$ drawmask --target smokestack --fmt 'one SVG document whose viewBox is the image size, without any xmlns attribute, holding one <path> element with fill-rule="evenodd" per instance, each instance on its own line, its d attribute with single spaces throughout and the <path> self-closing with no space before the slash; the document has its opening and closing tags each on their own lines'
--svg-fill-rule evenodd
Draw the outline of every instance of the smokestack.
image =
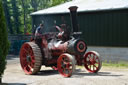
<svg viewBox="0 0 128 85">
<path fill-rule="evenodd" d="M 70 8 L 69 6 L 71 20 L 71 24 L 73 29 L 73 32 L 79 32 L 78 27 L 77 12 L 77 8 L 79 7 L 75 6 L 71 6 Z"/>
</svg>

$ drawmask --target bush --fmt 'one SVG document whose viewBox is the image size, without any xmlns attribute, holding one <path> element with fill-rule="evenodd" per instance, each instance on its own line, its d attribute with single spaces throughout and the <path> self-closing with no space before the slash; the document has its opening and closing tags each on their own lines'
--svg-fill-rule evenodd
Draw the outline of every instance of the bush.
<svg viewBox="0 0 128 85">
<path fill-rule="evenodd" d="M 6 57 L 8 52 L 9 44 L 8 39 L 6 26 L 4 13 L 3 12 L 2 1 L 0 0 L 0 84 L 1 82 L 2 76 L 4 72 L 6 64 Z"/>
</svg>

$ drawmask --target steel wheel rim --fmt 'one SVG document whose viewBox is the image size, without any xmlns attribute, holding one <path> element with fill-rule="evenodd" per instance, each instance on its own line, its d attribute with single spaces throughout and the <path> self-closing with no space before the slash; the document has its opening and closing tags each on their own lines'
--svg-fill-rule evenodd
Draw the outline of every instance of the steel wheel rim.
<svg viewBox="0 0 128 85">
<path fill-rule="evenodd" d="M 85 56 L 84 61 L 84 65 L 87 70 L 92 73 L 95 73 L 99 71 L 101 67 L 101 61 L 98 55 L 94 52 L 88 52 Z"/>
<path fill-rule="evenodd" d="M 65 77 L 70 77 L 72 74 L 73 69 L 73 65 L 71 64 L 73 64 L 70 58 L 68 57 L 66 56 L 68 55 L 61 55 L 58 60 L 58 65 L 57 63 L 58 70 L 62 76 L 63 75 Z"/>
<path fill-rule="evenodd" d="M 22 46 L 20 53 L 20 60 L 21 66 L 25 73 L 28 74 L 32 74 L 34 68 L 35 58 L 33 51 L 30 45 L 26 43 Z"/>
</svg>

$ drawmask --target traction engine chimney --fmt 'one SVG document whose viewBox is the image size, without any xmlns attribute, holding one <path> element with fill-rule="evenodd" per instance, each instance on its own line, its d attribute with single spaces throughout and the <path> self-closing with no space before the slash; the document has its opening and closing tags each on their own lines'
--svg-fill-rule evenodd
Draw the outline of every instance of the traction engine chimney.
<svg viewBox="0 0 128 85">
<path fill-rule="evenodd" d="M 79 32 L 78 27 L 77 12 L 77 8 L 79 7 L 75 6 L 71 6 L 70 8 L 69 6 L 71 20 L 71 24 L 73 29 L 73 32 Z"/>
</svg>

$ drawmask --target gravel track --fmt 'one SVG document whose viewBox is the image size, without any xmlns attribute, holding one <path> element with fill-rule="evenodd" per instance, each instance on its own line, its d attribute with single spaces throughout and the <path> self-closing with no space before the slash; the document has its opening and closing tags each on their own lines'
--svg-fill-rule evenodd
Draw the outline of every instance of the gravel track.
<svg viewBox="0 0 128 85">
<path fill-rule="evenodd" d="M 78 68 L 76 70 L 72 77 L 68 78 L 65 78 L 61 76 L 58 72 L 59 71 L 55 71 L 50 68 L 42 66 L 41 71 L 36 75 L 25 75 L 21 68 L 20 64 L 19 63 L 19 58 L 11 58 L 13 59 L 9 59 L 7 65 L 3 78 L 3 83 L 7 83 L 9 85 L 128 85 L 128 69 L 123 69 L 107 68 L 102 68 L 98 74 L 88 73 L 83 67 L 82 69 Z"/>
</svg>

